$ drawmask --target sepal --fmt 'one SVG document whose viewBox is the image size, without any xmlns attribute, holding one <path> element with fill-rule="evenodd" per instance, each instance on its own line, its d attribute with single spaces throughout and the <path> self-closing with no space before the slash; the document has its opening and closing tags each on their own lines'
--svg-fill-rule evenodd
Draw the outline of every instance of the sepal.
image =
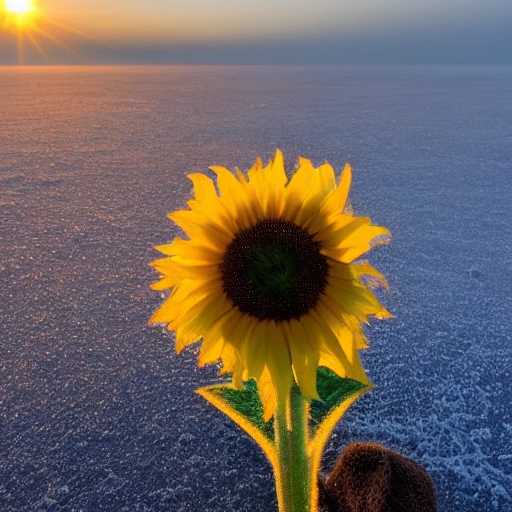
<svg viewBox="0 0 512 512">
<path fill-rule="evenodd" d="M 262 449 L 269 459 L 273 466 L 277 461 L 274 443 L 274 433 L 273 418 L 266 422 L 264 420 L 264 411 L 259 396 L 256 382 L 252 379 L 245 383 L 245 389 L 239 390 L 233 388 L 232 384 L 222 384 L 203 387 L 196 390 L 196 392 L 229 417 L 239 426 L 249 434 Z"/>
<path fill-rule="evenodd" d="M 317 474 L 323 449 L 333 429 L 346 411 L 358 398 L 374 387 L 372 384 L 367 385 L 352 379 L 340 377 L 326 367 L 319 367 L 317 371 L 317 389 L 320 400 L 312 400 L 309 404 L 309 413 L 307 441 L 307 452 L 313 474 Z M 249 434 L 262 449 L 274 466 L 278 462 L 274 440 L 274 419 L 265 422 L 263 406 L 260 399 L 256 382 L 252 379 L 244 383 L 244 389 L 238 390 L 230 383 L 211 385 L 197 389 L 196 392 L 229 417 L 239 426 Z"/>
</svg>

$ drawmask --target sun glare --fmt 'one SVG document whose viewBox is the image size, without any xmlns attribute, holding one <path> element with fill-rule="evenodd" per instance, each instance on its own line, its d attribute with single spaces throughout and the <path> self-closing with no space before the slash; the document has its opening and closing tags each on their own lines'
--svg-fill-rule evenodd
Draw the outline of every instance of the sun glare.
<svg viewBox="0 0 512 512">
<path fill-rule="evenodd" d="M 69 47 L 57 36 L 56 32 L 62 35 L 71 33 L 77 36 L 93 39 L 87 35 L 72 28 L 49 18 L 38 5 L 38 0 L 0 0 L 0 33 L 2 30 L 14 35 L 17 39 L 18 57 L 19 64 L 23 64 L 24 60 L 24 50 L 26 46 L 31 46 L 36 49 L 45 62 L 50 62 L 43 47 L 42 40 L 58 46 L 75 55 L 77 53 L 73 49 Z"/>
<path fill-rule="evenodd" d="M 7 12 L 15 14 L 26 14 L 30 12 L 32 8 L 32 4 L 31 0 L 6 0 L 5 4 Z"/>
</svg>

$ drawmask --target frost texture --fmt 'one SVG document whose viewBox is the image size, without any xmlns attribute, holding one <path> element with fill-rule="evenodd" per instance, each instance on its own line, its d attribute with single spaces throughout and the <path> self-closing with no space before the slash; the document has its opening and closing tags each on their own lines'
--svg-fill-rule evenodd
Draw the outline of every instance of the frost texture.
<svg viewBox="0 0 512 512">
<path fill-rule="evenodd" d="M 191 191 L 185 173 L 202 171 L 212 164 L 248 168 L 259 155 L 271 157 L 279 146 L 292 166 L 300 154 L 319 164 L 326 160 L 340 170 L 348 160 L 355 171 L 351 199 L 356 214 L 362 212 L 393 231 L 393 244 L 373 250 L 368 259 L 389 278 L 391 290 L 380 297 L 397 319 L 372 322 L 369 332 L 372 347 L 364 353 L 364 365 L 376 387 L 349 410 L 326 449 L 323 467 L 327 472 L 346 442 L 362 440 L 381 442 L 424 464 L 436 481 L 440 512 L 512 511 L 512 455 L 510 287 L 512 280 L 511 148 L 512 138 L 511 67 L 443 67 L 435 68 L 314 67 L 258 68 L 187 67 L 3 69 L 0 75 L 0 325 L 0 500 L 3 512 L 77 511 L 92 512 L 191 512 L 268 512 L 276 509 L 271 468 L 254 443 L 193 391 L 216 381 L 216 368 L 195 368 L 196 348 L 176 357 L 171 333 L 146 324 L 162 298 L 147 286 L 157 278 L 147 263 L 158 257 L 152 246 L 166 243 L 179 233 L 164 215 L 183 206 Z"/>
</svg>

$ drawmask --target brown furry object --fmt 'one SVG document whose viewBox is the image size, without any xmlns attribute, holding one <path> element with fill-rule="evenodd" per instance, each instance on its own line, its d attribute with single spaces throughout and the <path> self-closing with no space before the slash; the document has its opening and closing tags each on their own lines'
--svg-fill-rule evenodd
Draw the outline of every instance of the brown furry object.
<svg viewBox="0 0 512 512">
<path fill-rule="evenodd" d="M 374 443 L 351 443 L 338 459 L 331 475 L 326 480 L 319 478 L 319 510 L 323 512 L 436 512 L 437 506 L 435 487 L 427 471 L 418 464 L 394 451 Z"/>
</svg>

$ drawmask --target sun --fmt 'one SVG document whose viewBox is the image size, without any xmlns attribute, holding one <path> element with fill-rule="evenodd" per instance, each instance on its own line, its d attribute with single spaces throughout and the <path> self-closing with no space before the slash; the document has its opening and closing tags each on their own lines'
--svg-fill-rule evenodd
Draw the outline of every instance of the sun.
<svg viewBox="0 0 512 512">
<path fill-rule="evenodd" d="M 18 33 L 30 31 L 37 25 L 41 18 L 39 10 L 34 0 L 0 0 L 0 20 L 1 22 L 3 17 L 3 28 L 11 32 Z"/>
<path fill-rule="evenodd" d="M 15 14 L 29 14 L 33 7 L 31 0 L 6 0 L 5 5 L 7 12 Z"/>
<path fill-rule="evenodd" d="M 43 47 L 41 40 L 45 40 L 50 43 L 58 46 L 75 55 L 78 55 L 74 50 L 65 44 L 55 33 L 71 33 L 77 36 L 93 40 L 93 38 L 82 32 L 51 19 L 40 6 L 38 0 L 0 0 L 0 34 L 3 30 L 17 38 L 18 60 L 19 64 L 23 64 L 24 60 L 24 47 L 29 46 L 34 47 L 47 64 L 49 60 Z"/>
</svg>

